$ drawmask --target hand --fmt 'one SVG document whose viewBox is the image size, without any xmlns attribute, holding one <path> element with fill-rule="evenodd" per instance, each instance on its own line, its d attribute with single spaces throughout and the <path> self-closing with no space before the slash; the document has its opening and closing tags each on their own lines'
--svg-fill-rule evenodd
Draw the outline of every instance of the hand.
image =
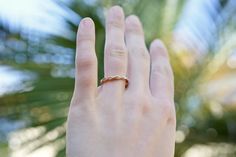
<svg viewBox="0 0 236 157">
<path fill-rule="evenodd" d="M 137 17 L 132 15 L 125 19 L 122 8 L 118 6 L 114 6 L 108 12 L 106 23 L 106 39 L 104 56 L 105 68 L 104 67 L 105 77 L 117 75 L 122 76 L 127 76 L 129 80 L 128 88 L 125 88 L 125 81 L 119 80 L 107 82 L 97 88 L 97 60 L 95 50 L 95 27 L 93 21 L 89 18 L 84 18 L 80 23 L 77 39 L 76 62 L 76 76 L 74 93 L 71 102 L 68 119 L 67 134 L 67 151 L 68 157 L 174 157 L 175 131 L 176 124 L 175 113 L 175 109 L 173 99 L 174 91 L 172 70 L 168 58 L 168 54 L 166 49 L 162 42 L 158 40 L 154 40 L 150 47 L 150 54 L 146 47 L 142 25 Z"/>
</svg>

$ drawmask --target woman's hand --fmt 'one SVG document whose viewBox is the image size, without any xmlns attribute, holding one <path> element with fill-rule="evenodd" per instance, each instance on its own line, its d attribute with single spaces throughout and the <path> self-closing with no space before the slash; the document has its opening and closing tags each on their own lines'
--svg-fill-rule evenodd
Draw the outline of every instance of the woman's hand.
<svg viewBox="0 0 236 157">
<path fill-rule="evenodd" d="M 136 16 L 132 15 L 125 19 L 122 8 L 118 6 L 114 6 L 108 12 L 106 23 L 106 39 L 104 56 L 105 68 L 104 66 L 105 77 L 118 75 L 121 76 L 127 76 L 129 80 L 128 88 L 125 88 L 125 81 L 119 80 L 107 82 L 97 88 L 97 60 L 95 52 L 95 27 L 93 21 L 89 18 L 83 19 L 80 23 L 77 39 L 76 62 L 76 73 L 75 87 L 68 118 L 67 135 L 67 153 L 68 157 L 174 157 L 175 131 L 176 121 L 173 97 L 174 93 L 172 70 L 168 58 L 168 54 L 166 49 L 162 42 L 158 40 L 154 40 L 151 45 L 149 51 L 146 47 L 142 26 L 139 20 Z"/>
</svg>

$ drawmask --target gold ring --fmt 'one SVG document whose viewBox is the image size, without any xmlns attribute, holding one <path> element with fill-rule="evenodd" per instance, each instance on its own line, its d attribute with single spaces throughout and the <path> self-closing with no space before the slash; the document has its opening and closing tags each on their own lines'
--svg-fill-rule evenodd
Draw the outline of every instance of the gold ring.
<svg viewBox="0 0 236 157">
<path fill-rule="evenodd" d="M 120 80 L 124 80 L 125 82 L 125 88 L 127 88 L 128 87 L 129 81 L 127 77 L 123 76 L 115 75 L 117 76 L 113 76 L 105 77 L 104 78 L 100 80 L 100 84 L 102 85 L 103 84 L 110 81 Z"/>
</svg>

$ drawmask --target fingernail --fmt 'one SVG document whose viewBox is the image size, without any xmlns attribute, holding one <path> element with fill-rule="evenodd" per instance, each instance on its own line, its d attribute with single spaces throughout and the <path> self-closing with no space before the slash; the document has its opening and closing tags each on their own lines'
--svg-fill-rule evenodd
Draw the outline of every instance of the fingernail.
<svg viewBox="0 0 236 157">
<path fill-rule="evenodd" d="M 111 8 L 110 13 L 111 11 L 111 16 L 114 18 L 121 18 L 123 16 L 123 12 L 121 7 L 117 6 L 115 6 Z"/>
<path fill-rule="evenodd" d="M 151 46 L 152 48 L 157 50 L 160 56 L 167 57 L 168 57 L 168 51 L 167 51 L 165 46 L 163 42 L 161 40 L 157 39 L 156 39 L 152 42 Z"/>
<path fill-rule="evenodd" d="M 160 40 L 159 39 L 155 39 L 153 42 L 153 44 L 157 47 L 165 48 L 165 47 L 164 43 Z"/>
<path fill-rule="evenodd" d="M 92 22 L 90 18 L 85 18 L 81 21 L 82 23 L 82 27 L 83 25 L 86 29 L 86 27 L 91 27 L 92 26 Z"/>
<path fill-rule="evenodd" d="M 140 22 L 138 17 L 134 15 L 129 15 L 131 16 L 127 17 L 127 22 L 130 24 L 135 27 L 139 27 L 140 26 Z"/>
</svg>

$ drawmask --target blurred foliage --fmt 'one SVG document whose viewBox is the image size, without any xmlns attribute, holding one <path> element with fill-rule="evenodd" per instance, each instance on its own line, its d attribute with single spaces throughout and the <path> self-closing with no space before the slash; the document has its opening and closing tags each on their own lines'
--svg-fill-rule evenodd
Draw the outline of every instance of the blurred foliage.
<svg viewBox="0 0 236 157">
<path fill-rule="evenodd" d="M 111 6 L 117 4 L 123 7 L 127 15 L 131 14 L 135 14 L 139 16 L 144 26 L 147 45 L 155 38 L 160 38 L 167 44 L 170 54 L 172 66 L 174 70 L 175 80 L 175 99 L 177 115 L 177 130 L 184 134 L 184 139 L 176 143 L 176 157 L 180 157 L 192 146 L 196 144 L 203 144 L 207 145 L 216 142 L 222 142 L 231 144 L 236 143 L 236 115 L 235 109 L 229 108 L 223 108 L 223 114 L 219 116 L 212 109 L 217 102 L 206 98 L 202 95 L 202 84 L 207 82 L 213 78 L 218 70 L 221 69 L 232 50 L 236 48 L 235 39 L 231 34 L 235 34 L 235 17 L 236 9 L 232 7 L 232 1 L 228 0 L 216 0 L 219 5 L 205 8 L 205 16 L 209 18 L 216 31 L 212 35 L 214 40 L 208 40 L 202 30 L 201 25 L 196 26 L 192 29 L 196 37 L 207 45 L 207 52 L 201 57 L 196 57 L 194 49 L 176 49 L 175 39 L 176 37 L 175 31 L 176 26 L 182 17 L 184 7 L 188 1 L 182 0 L 123 0 L 113 1 L 109 0 L 93 1 L 72 0 L 67 3 L 58 0 L 54 0 L 56 4 L 67 12 L 73 13 L 75 18 L 91 17 L 94 21 L 96 26 L 96 50 L 99 63 L 98 71 L 99 79 L 103 78 L 103 71 L 104 27 L 104 13 Z M 37 76 L 33 83 L 33 89 L 28 91 L 24 91 L 6 95 L 0 97 L 0 117 L 8 118 L 13 121 L 21 119 L 25 122 L 25 126 L 20 130 L 23 132 L 28 130 L 30 134 L 33 128 L 38 129 L 37 134 L 29 135 L 21 134 L 16 137 L 21 141 L 17 149 L 27 148 L 28 153 L 47 145 L 54 145 L 57 151 L 56 157 L 65 157 L 65 125 L 69 103 L 72 94 L 74 81 L 74 66 L 75 40 L 78 23 L 78 19 L 70 18 L 66 16 L 55 15 L 55 18 L 61 18 L 66 25 L 65 29 L 67 29 L 70 34 L 55 35 L 51 34 L 46 35 L 40 32 L 34 32 L 23 29 L 17 31 L 13 31 L 8 27 L 4 25 L 0 26 L 0 37 L 1 43 L 0 64 L 12 66 L 17 69 L 22 70 L 26 69 L 37 74 Z M 227 156 L 236 156 L 236 151 Z"/>
</svg>

